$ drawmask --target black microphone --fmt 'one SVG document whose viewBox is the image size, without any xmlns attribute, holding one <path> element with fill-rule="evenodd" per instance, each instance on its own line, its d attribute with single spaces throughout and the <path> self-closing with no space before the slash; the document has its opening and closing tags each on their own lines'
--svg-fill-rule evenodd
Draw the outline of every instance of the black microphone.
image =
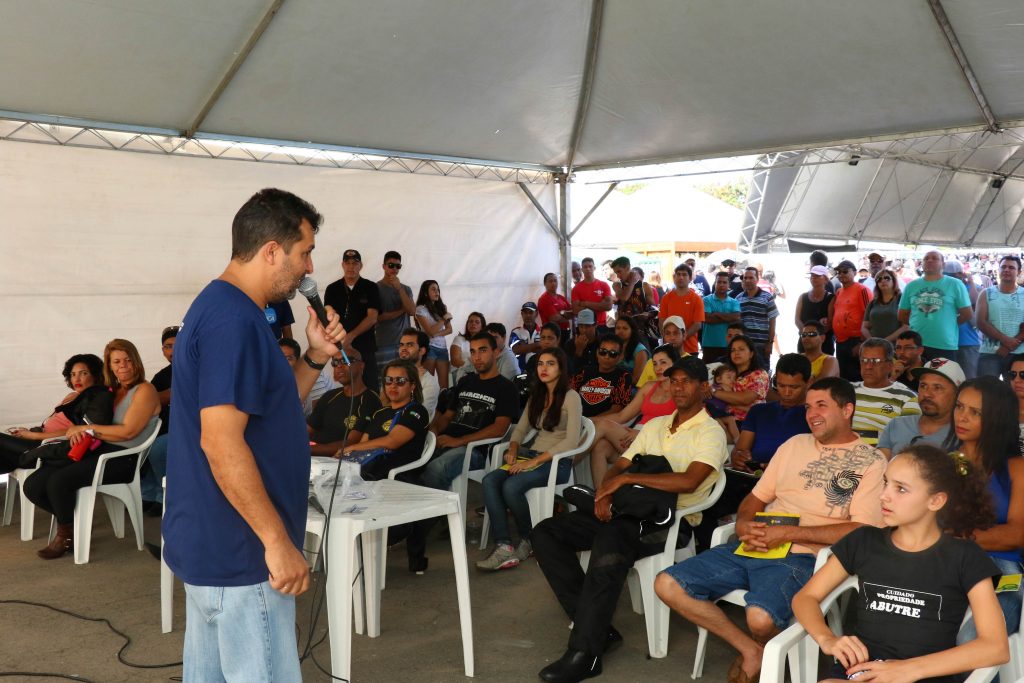
<svg viewBox="0 0 1024 683">
<path fill-rule="evenodd" d="M 306 298 L 309 304 L 314 310 L 321 324 L 326 328 L 328 324 L 328 318 L 322 301 L 319 295 L 316 281 L 308 276 L 304 276 L 298 287 L 298 292 Z"/>
</svg>

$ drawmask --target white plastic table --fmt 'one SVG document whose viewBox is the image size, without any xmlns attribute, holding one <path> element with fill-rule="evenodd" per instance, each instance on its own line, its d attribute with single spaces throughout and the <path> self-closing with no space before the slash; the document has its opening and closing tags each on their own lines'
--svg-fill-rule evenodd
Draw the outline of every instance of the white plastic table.
<svg viewBox="0 0 1024 683">
<path fill-rule="evenodd" d="M 473 648 L 468 567 L 461 507 L 456 493 L 432 489 L 392 480 L 376 481 L 375 495 L 370 500 L 335 502 L 325 546 L 327 574 L 326 585 L 332 672 L 334 676 L 351 680 L 351 644 L 353 621 L 353 587 L 358 571 L 358 555 L 356 542 L 362 534 L 363 570 L 359 578 L 364 587 L 367 635 L 375 637 L 380 633 L 380 574 L 377 564 L 384 561 L 385 549 L 381 541 L 381 531 L 389 527 L 439 516 L 447 516 L 456 579 L 464 658 L 465 676 L 474 676 Z M 319 526 L 315 520 L 322 522 L 323 515 L 311 508 L 309 512 L 311 526 Z M 341 512 L 353 504 L 367 508 L 355 514 Z"/>
</svg>

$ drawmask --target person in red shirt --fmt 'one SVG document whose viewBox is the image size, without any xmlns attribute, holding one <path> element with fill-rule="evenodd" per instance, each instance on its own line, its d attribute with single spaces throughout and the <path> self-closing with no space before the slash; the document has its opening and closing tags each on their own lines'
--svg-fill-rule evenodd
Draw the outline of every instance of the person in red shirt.
<svg viewBox="0 0 1024 683">
<path fill-rule="evenodd" d="M 686 328 L 683 350 L 687 353 L 694 355 L 698 353 L 698 346 L 699 334 L 705 319 L 705 313 L 703 299 L 695 290 L 690 289 L 690 283 L 692 279 L 692 268 L 684 263 L 677 266 L 674 271 L 673 278 L 675 289 L 666 293 L 662 299 L 659 312 L 659 319 L 662 323 L 671 316 L 680 316 L 683 320 Z"/>
<path fill-rule="evenodd" d="M 863 340 L 861 336 L 861 327 L 868 304 L 872 298 L 871 292 L 855 280 L 856 270 L 855 263 L 845 259 L 836 268 L 837 276 L 842 286 L 836 293 L 829 305 L 828 313 L 829 325 L 834 332 L 836 343 L 836 357 L 839 364 L 841 377 L 855 383 L 861 380 L 859 357 L 860 344 Z"/>
<path fill-rule="evenodd" d="M 556 323 L 562 331 L 563 339 L 567 338 L 571 323 L 571 319 L 575 317 L 572 306 L 567 299 L 556 291 L 558 280 L 556 273 L 546 273 L 543 280 L 545 291 L 538 299 L 537 304 L 542 325 L 551 322 Z"/>
<path fill-rule="evenodd" d="M 593 258 L 587 257 L 582 260 L 583 279 L 574 286 L 571 293 L 573 314 L 577 314 L 584 309 L 595 311 L 596 323 L 599 327 L 606 325 L 606 314 L 612 307 L 612 292 L 611 287 L 607 282 L 596 279 L 594 275 L 595 266 Z"/>
</svg>

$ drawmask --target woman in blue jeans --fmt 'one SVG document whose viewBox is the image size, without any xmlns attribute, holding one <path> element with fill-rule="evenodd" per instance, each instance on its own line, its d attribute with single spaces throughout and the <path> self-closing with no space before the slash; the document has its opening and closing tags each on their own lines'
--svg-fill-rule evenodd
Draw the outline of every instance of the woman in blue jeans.
<svg viewBox="0 0 1024 683">
<path fill-rule="evenodd" d="M 478 570 L 493 571 L 514 568 L 533 551 L 529 539 L 532 525 L 526 494 L 529 489 L 545 485 L 549 476 L 553 455 L 576 448 L 581 433 L 582 409 L 580 396 L 570 388 L 566 354 L 558 347 L 538 352 L 535 372 L 539 381 L 533 382 L 526 408 L 513 431 L 503 466 L 485 476 L 483 483 L 485 504 L 497 544 L 490 557 L 476 563 Z M 506 511 L 512 511 L 521 540 L 517 547 L 513 547 Z M 567 458 L 559 462 L 558 482 L 567 481 L 573 462 Z M 520 450 L 520 446 L 530 429 L 537 429 L 537 435 L 528 449 Z"/>
<path fill-rule="evenodd" d="M 1021 549 L 1024 544 L 1024 460 L 1021 456 L 1018 438 L 1018 401 L 1010 386 L 994 377 L 985 376 L 964 382 L 959 388 L 954 403 L 953 424 L 957 438 L 961 441 L 960 453 L 985 475 L 996 518 L 996 524 L 988 529 L 974 531 L 974 540 L 993 560 L 1004 576 L 1022 573 Z M 1022 605 L 1022 591 L 1002 591 L 996 595 L 1005 616 L 1007 634 L 1018 632 Z M 958 644 L 972 640 L 977 636 L 972 619 L 961 630 L 957 639 Z"/>
</svg>

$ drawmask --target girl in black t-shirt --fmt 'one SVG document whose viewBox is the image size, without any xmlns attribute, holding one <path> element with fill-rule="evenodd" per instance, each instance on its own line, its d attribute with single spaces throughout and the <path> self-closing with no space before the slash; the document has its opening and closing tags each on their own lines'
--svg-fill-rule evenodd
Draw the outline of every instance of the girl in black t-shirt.
<svg viewBox="0 0 1024 683">
<path fill-rule="evenodd" d="M 831 680 L 898 681 L 960 681 L 959 673 L 1004 663 L 1009 659 L 1006 629 L 991 578 L 1001 574 L 992 561 L 970 538 L 974 530 L 992 525 L 994 518 L 981 475 L 964 459 L 958 459 L 933 446 L 918 444 L 895 456 L 887 467 L 881 500 L 884 528 L 861 526 L 832 546 L 833 555 L 793 599 L 794 615 L 824 652 L 836 658 Z M 826 596 L 850 575 L 858 576 L 859 592 L 855 634 L 837 637 L 827 626 L 819 606 Z M 972 609 L 978 633 L 977 639 L 957 647 L 956 636 L 968 606 Z"/>
<path fill-rule="evenodd" d="M 343 449 L 345 456 L 355 453 L 376 452 L 376 455 L 362 464 L 361 473 L 364 479 L 375 480 L 387 478 L 391 469 L 413 462 L 421 456 L 429 424 L 427 411 L 422 404 L 422 391 L 417 369 L 410 362 L 396 359 L 384 365 L 382 383 L 383 387 L 382 398 L 383 407 L 369 416 L 361 416 L 354 427 L 356 443 Z M 397 479 L 415 481 L 415 472 L 406 472 L 398 475 Z"/>
</svg>

